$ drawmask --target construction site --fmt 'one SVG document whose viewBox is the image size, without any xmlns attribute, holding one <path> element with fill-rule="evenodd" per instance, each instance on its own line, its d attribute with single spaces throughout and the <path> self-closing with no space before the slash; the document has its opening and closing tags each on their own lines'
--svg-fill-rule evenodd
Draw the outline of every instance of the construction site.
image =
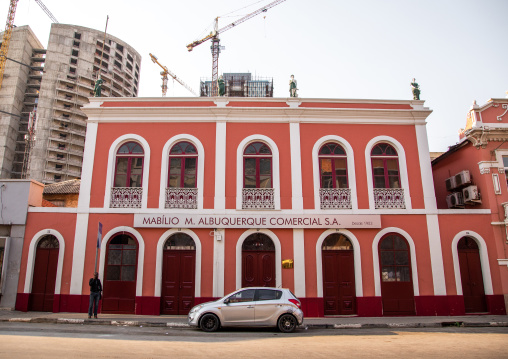
<svg viewBox="0 0 508 359">
<path fill-rule="evenodd" d="M 102 80 L 102 97 L 137 97 L 140 74 L 141 55 L 129 44 L 104 32 L 80 26 L 57 23 L 54 18 L 47 47 L 41 43 L 29 26 L 12 27 L 2 33 L 2 70 L 3 79 L 0 85 L 1 132 L 0 137 L 0 178 L 31 178 L 46 184 L 80 178 L 86 130 L 86 116 L 80 109 L 94 94 L 94 88 L 99 72 Z M 13 0 L 10 8 L 17 3 Z"/>
</svg>

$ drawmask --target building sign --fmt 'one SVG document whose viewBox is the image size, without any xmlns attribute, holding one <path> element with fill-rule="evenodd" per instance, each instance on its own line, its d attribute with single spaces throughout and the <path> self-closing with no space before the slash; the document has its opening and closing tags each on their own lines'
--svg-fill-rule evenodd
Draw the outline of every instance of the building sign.
<svg viewBox="0 0 508 359">
<path fill-rule="evenodd" d="M 192 214 L 134 214 L 134 227 L 139 228 L 143 227 L 148 228 L 255 228 L 381 228 L 381 222 L 380 215 L 279 215 L 275 214 L 271 215 L 214 215 Z"/>
</svg>

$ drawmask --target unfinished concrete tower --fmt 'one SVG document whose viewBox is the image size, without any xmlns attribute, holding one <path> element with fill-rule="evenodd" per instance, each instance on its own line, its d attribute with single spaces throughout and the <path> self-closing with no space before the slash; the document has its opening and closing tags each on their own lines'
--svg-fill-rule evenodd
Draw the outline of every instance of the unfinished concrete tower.
<svg viewBox="0 0 508 359">
<path fill-rule="evenodd" d="M 27 127 L 28 115 L 36 103 L 38 116 L 36 128 L 36 140 L 30 154 L 30 168 L 29 177 L 45 183 L 51 183 L 80 178 L 86 130 L 86 116 L 79 108 L 93 96 L 94 84 L 100 69 L 102 81 L 102 97 L 136 97 L 138 93 L 141 57 L 137 51 L 122 40 L 107 34 L 104 43 L 104 32 L 80 26 L 61 24 L 52 24 L 48 45 L 45 51 L 28 26 L 14 28 L 8 56 L 33 67 L 31 68 L 15 63 L 8 63 L 4 77 L 4 84 L 0 90 L 0 110 L 21 115 L 21 119 L 1 112 L 0 147 L 1 178 L 21 178 L 23 161 L 25 149 L 24 136 Z M 30 34 L 30 41 L 27 35 L 17 35 L 23 29 Z M 12 101 L 14 104 L 3 106 L 4 102 Z M 16 52 L 23 52 L 23 57 Z"/>
<path fill-rule="evenodd" d="M 28 26 L 15 27 L 12 33 L 2 86 L 0 90 L 0 133 L 0 178 L 6 179 L 13 178 L 21 178 L 22 165 L 25 145 L 24 136 L 27 131 L 28 115 L 33 109 L 38 99 L 41 83 L 46 50 Z"/>
</svg>

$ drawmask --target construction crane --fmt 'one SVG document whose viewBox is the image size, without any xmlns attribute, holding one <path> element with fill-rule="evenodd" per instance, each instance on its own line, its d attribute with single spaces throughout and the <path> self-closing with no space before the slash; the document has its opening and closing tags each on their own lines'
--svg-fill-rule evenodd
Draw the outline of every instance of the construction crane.
<svg viewBox="0 0 508 359">
<path fill-rule="evenodd" d="M 189 52 L 193 50 L 193 48 L 211 39 L 212 41 L 211 49 L 212 55 L 212 84 L 216 84 L 215 86 L 211 86 L 212 88 L 212 96 L 217 96 L 218 66 L 218 62 L 219 54 L 221 49 L 220 44 L 220 40 L 218 35 L 248 20 L 252 18 L 285 1 L 286 0 L 277 0 L 257 10 L 222 28 L 218 30 L 218 21 L 219 17 L 215 17 L 214 29 L 209 35 L 200 40 L 197 40 L 186 46 Z"/>
<path fill-rule="evenodd" d="M 35 0 L 35 1 L 42 9 L 54 23 L 60 23 L 57 20 L 49 10 L 42 2 L 41 0 Z"/>
<path fill-rule="evenodd" d="M 2 40 L 2 44 L 0 50 L 0 89 L 2 84 L 5 68 L 10 41 L 11 39 L 15 13 L 18 1 L 19 0 L 10 0 L 10 5 L 5 29 Z"/>
<path fill-rule="evenodd" d="M 165 66 L 158 62 L 158 58 L 151 53 L 149 54 L 153 62 L 159 65 L 163 70 L 160 74 L 161 74 L 162 78 L 162 96 L 164 96 L 165 97 L 167 92 L 168 74 L 175 80 L 179 83 L 196 96 L 198 96 L 196 92 L 184 82 L 180 79 L 174 74 Z"/>
</svg>

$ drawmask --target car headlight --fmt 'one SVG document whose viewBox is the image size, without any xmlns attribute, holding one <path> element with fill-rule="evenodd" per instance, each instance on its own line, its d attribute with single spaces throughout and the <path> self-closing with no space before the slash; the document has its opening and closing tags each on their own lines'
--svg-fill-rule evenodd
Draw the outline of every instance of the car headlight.
<svg viewBox="0 0 508 359">
<path fill-rule="evenodd" d="M 196 312 L 204 306 L 202 305 L 196 305 L 198 306 L 194 306 L 190 311 L 189 314 L 195 313 Z"/>
</svg>

